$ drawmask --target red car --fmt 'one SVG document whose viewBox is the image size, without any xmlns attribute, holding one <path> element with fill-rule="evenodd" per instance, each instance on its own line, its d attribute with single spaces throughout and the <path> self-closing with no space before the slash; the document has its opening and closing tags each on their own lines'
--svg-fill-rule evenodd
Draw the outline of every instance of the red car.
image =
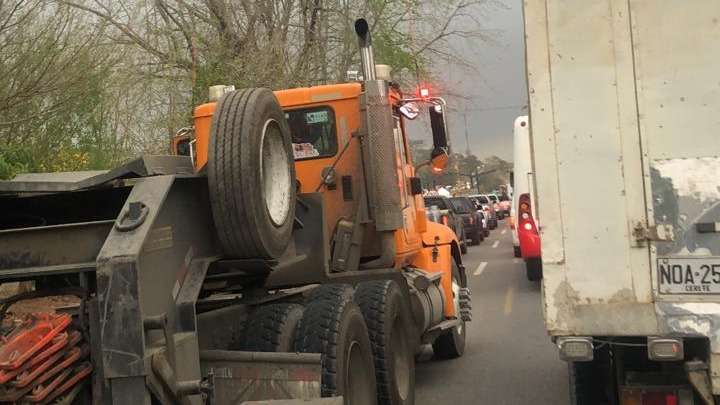
<svg viewBox="0 0 720 405">
<path fill-rule="evenodd" d="M 517 216 L 515 223 L 516 230 L 519 241 L 520 254 L 526 263 L 526 272 L 528 280 L 533 281 L 539 281 L 542 277 L 541 246 L 537 223 L 532 213 L 530 195 L 528 194 L 521 194 L 518 199 Z"/>
</svg>

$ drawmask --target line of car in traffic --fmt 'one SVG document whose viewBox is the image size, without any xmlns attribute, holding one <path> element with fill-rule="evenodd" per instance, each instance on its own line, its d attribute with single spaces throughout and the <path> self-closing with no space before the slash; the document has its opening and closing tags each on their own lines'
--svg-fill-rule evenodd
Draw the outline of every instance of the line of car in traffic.
<svg viewBox="0 0 720 405">
<path fill-rule="evenodd" d="M 510 210 L 509 197 L 502 198 L 494 194 L 490 195 L 477 195 L 449 197 L 437 195 L 424 196 L 424 200 L 427 211 L 428 219 L 434 222 L 441 223 L 451 228 L 459 238 L 461 253 L 467 253 L 468 245 L 477 245 L 490 235 L 490 231 L 498 227 L 498 221 L 509 215 Z"/>
</svg>

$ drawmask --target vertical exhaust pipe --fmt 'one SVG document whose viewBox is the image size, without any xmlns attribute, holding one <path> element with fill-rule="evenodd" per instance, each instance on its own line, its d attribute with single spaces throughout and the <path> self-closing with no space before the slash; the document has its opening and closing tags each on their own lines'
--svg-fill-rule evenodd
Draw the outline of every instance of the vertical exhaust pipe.
<svg viewBox="0 0 720 405">
<path fill-rule="evenodd" d="M 362 143 L 365 166 L 364 170 L 368 193 L 369 213 L 380 241 L 380 254 L 378 258 L 362 264 L 360 268 L 387 268 L 393 266 L 396 257 L 395 232 L 404 226 L 401 203 L 401 193 L 396 158 L 397 152 L 394 137 L 395 122 L 393 116 L 388 84 L 385 80 L 378 80 L 375 64 L 369 23 L 364 19 L 358 19 L 355 23 L 355 29 L 358 39 L 364 78 L 362 104 L 365 111 L 364 129 L 367 133 L 367 142 Z"/>
<path fill-rule="evenodd" d="M 361 58 L 361 62 L 364 79 L 365 81 L 376 80 L 377 75 L 376 74 L 374 56 L 372 45 L 372 39 L 368 23 L 365 19 L 361 18 L 355 21 L 355 31 L 358 37 Z"/>
</svg>

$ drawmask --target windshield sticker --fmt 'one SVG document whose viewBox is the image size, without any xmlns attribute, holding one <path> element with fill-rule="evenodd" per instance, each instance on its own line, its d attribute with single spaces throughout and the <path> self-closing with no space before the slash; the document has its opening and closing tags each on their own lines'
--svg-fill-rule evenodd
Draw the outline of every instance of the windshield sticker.
<svg viewBox="0 0 720 405">
<path fill-rule="evenodd" d="M 319 156 L 319 151 L 310 143 L 293 143 L 293 153 L 295 159 L 301 159 L 314 157 Z"/>
<path fill-rule="evenodd" d="M 329 115 L 327 110 L 322 110 L 324 111 L 319 111 L 309 112 L 305 114 L 305 119 L 307 124 L 311 124 L 326 123 L 329 121 Z"/>
</svg>

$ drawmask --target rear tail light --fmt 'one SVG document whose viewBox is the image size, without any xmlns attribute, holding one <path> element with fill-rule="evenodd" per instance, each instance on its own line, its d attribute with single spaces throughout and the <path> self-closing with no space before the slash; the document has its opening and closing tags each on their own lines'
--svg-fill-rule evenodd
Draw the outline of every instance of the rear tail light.
<svg viewBox="0 0 720 405">
<path fill-rule="evenodd" d="M 537 229 L 535 228 L 535 224 L 533 219 L 529 194 L 523 194 L 519 196 L 518 217 L 518 229 L 521 229 L 532 232 L 537 233 Z"/>
<path fill-rule="evenodd" d="M 475 220 L 473 216 L 471 216 L 470 219 L 470 224 L 474 224 L 475 222 Z"/>
<path fill-rule="evenodd" d="M 648 357 L 650 360 L 661 361 L 676 361 L 683 360 L 684 356 L 683 343 L 681 339 L 655 337 L 648 337 Z"/>
<path fill-rule="evenodd" d="M 645 388 L 623 387 L 621 397 L 621 405 L 690 405 L 694 404 L 692 391 L 688 388 L 671 388 L 655 387 L 647 389 Z"/>
<path fill-rule="evenodd" d="M 441 219 L 443 224 L 446 226 L 448 226 L 449 222 L 448 218 L 445 214 Z"/>
</svg>

